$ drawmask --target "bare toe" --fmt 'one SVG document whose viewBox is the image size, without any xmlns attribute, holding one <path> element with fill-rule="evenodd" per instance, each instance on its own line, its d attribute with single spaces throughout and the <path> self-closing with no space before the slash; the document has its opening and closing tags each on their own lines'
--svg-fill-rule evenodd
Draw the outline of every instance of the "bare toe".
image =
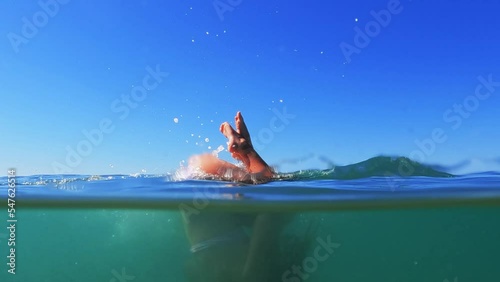
<svg viewBox="0 0 500 282">
<path fill-rule="evenodd" d="M 237 133 L 228 122 L 225 122 L 221 124 L 220 129 L 221 132 L 225 137 L 230 138 L 234 137 L 235 133 L 236 135 Z"/>
<path fill-rule="evenodd" d="M 238 133 L 234 130 L 230 124 L 226 122 L 225 122 L 221 125 L 220 130 L 224 136 L 228 139 L 228 151 L 232 153 L 236 150 L 237 146 L 237 145 L 234 139 L 238 137 Z"/>
<path fill-rule="evenodd" d="M 235 118 L 235 121 L 237 132 L 250 143 L 251 143 L 250 136 L 242 115 L 241 112 L 238 112 Z"/>
</svg>

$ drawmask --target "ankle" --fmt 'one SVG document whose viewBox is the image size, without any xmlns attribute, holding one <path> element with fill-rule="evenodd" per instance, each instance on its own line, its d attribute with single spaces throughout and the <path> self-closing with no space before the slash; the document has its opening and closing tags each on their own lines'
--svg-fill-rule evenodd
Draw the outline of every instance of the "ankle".
<svg viewBox="0 0 500 282">
<path fill-rule="evenodd" d="M 255 150 L 252 150 L 252 151 L 248 153 L 246 157 L 247 157 L 248 163 L 244 163 L 248 171 L 252 173 L 261 173 L 269 177 L 273 175 L 272 170 L 269 166 L 260 156 Z"/>
</svg>

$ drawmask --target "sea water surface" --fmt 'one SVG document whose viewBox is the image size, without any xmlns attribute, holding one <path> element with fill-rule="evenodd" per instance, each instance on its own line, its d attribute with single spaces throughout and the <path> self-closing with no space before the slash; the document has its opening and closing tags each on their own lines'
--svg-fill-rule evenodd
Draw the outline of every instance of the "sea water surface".
<svg viewBox="0 0 500 282">
<path fill-rule="evenodd" d="M 198 254 L 190 252 L 190 244 L 186 235 L 186 215 L 204 219 L 194 222 L 213 234 L 229 218 L 254 218 L 265 213 L 290 218 L 270 245 L 279 255 L 262 254 L 262 260 L 267 266 L 264 281 L 380 281 L 389 282 L 500 281 L 500 174 L 492 172 L 449 177 L 423 176 L 377 176 L 352 179 L 335 179 L 333 171 L 298 171 L 268 183 L 256 185 L 210 180 L 179 180 L 171 175 L 41 175 L 16 177 L 15 275 L 8 273 L 9 237 L 7 207 L 3 212 L 0 234 L 0 250 L 2 258 L 0 281 L 39 282 L 104 281 L 244 281 L 232 278 L 217 276 L 211 266 L 191 262 Z M 236 249 L 220 247 L 223 251 L 211 258 L 214 268 L 229 257 L 238 256 Z M 0 180 L 0 200 L 7 204 L 8 180 L 4 176 Z"/>
</svg>

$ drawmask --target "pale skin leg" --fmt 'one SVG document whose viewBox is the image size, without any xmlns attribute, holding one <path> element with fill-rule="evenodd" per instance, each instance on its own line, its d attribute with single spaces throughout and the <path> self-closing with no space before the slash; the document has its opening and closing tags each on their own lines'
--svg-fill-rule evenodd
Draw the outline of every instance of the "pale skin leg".
<svg viewBox="0 0 500 282">
<path fill-rule="evenodd" d="M 270 179 L 274 173 L 272 169 L 260 156 L 253 147 L 248 129 L 240 112 L 238 112 L 235 117 L 236 131 L 228 122 L 224 122 L 220 127 L 221 132 L 228 140 L 228 150 L 234 158 L 242 162 L 245 166 L 246 170 L 240 168 L 232 164 L 219 159 L 211 154 L 204 154 L 191 157 L 189 163 L 191 167 L 198 168 L 206 173 L 223 177 L 227 176 L 227 173 L 230 169 L 233 180 L 242 181 L 246 181 L 253 178 L 260 181 Z"/>
<path fill-rule="evenodd" d="M 235 117 L 235 123 L 236 131 L 228 122 L 224 122 L 220 127 L 220 131 L 228 140 L 228 150 L 234 158 L 242 162 L 245 167 L 244 169 L 225 161 L 221 160 L 210 154 L 206 154 L 194 156 L 189 160 L 189 164 L 192 168 L 196 168 L 206 173 L 226 178 L 230 170 L 231 180 L 242 181 L 247 181 L 251 180 L 264 181 L 271 179 L 274 174 L 273 170 L 260 156 L 255 150 L 252 144 L 250 135 L 242 115 L 239 111 Z M 262 256 L 269 255 L 270 250 L 276 247 L 279 233 L 287 221 L 280 216 L 268 214 L 258 214 L 252 224 L 253 228 L 251 239 L 249 243 L 247 252 L 240 254 L 244 256 L 244 265 L 240 266 L 242 269 L 241 278 L 237 281 L 248 282 L 256 282 L 265 281 L 269 267 L 266 262 L 262 262 Z M 220 225 L 221 220 L 225 224 L 235 224 L 239 226 L 240 222 L 227 222 L 222 217 L 217 219 Z M 186 228 L 189 238 L 193 236 L 191 228 Z M 201 240 L 191 240 L 193 244 Z M 210 228 L 218 231 L 220 228 Z"/>
</svg>

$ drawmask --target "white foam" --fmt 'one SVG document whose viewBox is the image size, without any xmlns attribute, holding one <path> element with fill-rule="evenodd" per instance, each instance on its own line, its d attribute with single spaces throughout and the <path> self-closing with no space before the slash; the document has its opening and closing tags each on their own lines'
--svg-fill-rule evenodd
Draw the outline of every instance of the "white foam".
<svg viewBox="0 0 500 282">
<path fill-rule="evenodd" d="M 212 151 L 212 155 L 216 156 L 217 158 L 218 156 L 218 154 L 224 150 L 224 147 L 221 145 L 219 145 L 219 146 L 216 150 Z"/>
</svg>

